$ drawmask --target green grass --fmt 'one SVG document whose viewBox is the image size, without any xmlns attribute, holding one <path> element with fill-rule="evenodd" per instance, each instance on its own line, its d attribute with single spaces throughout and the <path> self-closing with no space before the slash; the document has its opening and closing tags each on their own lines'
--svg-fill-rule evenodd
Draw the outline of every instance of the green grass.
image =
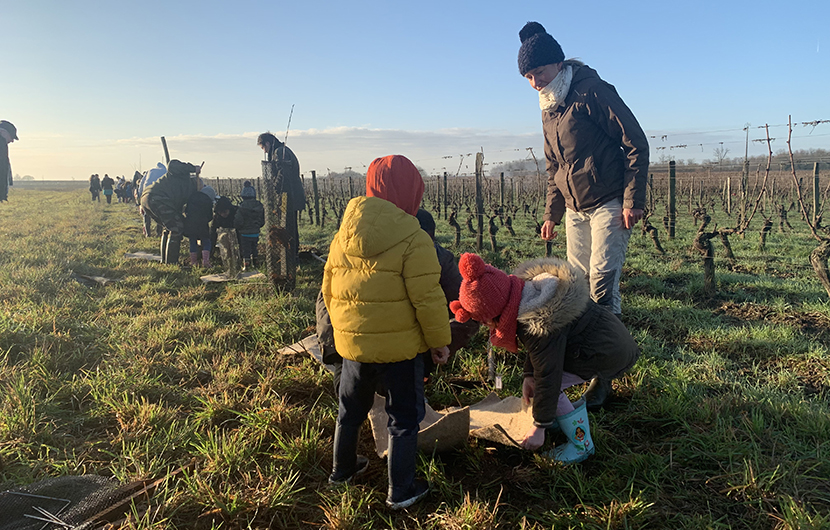
<svg viewBox="0 0 830 530">
<path fill-rule="evenodd" d="M 643 350 L 635 369 L 618 381 L 614 407 L 590 416 L 598 453 L 582 464 L 563 468 L 538 455 L 477 440 L 451 453 L 420 456 L 418 470 L 434 484 L 427 500 L 400 514 L 385 510 L 386 476 L 384 463 L 373 456 L 366 477 L 344 490 L 327 486 L 336 406 L 328 373 L 309 358 L 278 355 L 278 349 L 313 332 L 315 299 L 323 269 L 318 261 L 302 262 L 295 295 L 277 294 L 266 284 L 201 284 L 198 271 L 122 258 L 126 251 L 155 250 L 156 241 L 142 238 L 134 206 L 91 204 L 84 190 L 16 190 L 0 208 L 0 486 L 5 489 L 60 475 L 99 473 L 125 481 L 160 476 L 192 462 L 184 472 L 158 490 L 148 510 L 139 505 L 129 516 L 125 527 L 148 529 L 342 528 L 346 529 L 395 528 L 465 529 L 622 528 L 830 528 L 830 355 L 830 302 L 809 267 L 808 254 L 816 246 L 799 222 L 799 234 L 770 234 L 765 253 L 758 250 L 757 230 L 731 239 L 737 262 L 727 263 L 716 240 L 718 296 L 704 298 L 700 258 L 690 246 L 695 229 L 689 216 L 681 214 L 676 239 L 660 238 L 667 255 L 657 254 L 648 238 L 634 231 L 622 282 L 624 320 Z M 483 332 L 435 376 L 426 393 L 433 407 L 473 403 L 489 392 Z M 533 220 L 518 214 L 515 239 L 500 229 L 498 253 L 483 251 L 486 260 L 506 269 L 544 253 L 544 244 L 533 236 Z M 503 396 L 520 394 L 522 356 L 498 352 L 498 369 L 504 380 Z M 333 226 L 331 211 L 325 229 L 301 225 L 302 239 L 325 254 Z M 456 253 L 474 250 L 474 239 L 465 232 L 460 248 L 454 248 L 452 229 L 439 219 L 438 239 Z M 73 279 L 73 272 L 121 280 L 105 287 L 88 287 Z M 372 455 L 371 435 L 365 428 L 360 450 Z M 559 235 L 552 252 L 564 257 L 564 234 Z M 715 211 L 715 220 L 725 227 L 730 221 Z"/>
</svg>

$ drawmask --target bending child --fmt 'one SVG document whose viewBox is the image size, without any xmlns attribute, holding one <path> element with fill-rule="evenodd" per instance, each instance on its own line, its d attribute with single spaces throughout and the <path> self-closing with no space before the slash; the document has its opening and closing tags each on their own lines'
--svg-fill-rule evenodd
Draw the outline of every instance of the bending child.
<svg viewBox="0 0 830 530">
<path fill-rule="evenodd" d="M 509 275 L 487 264 L 476 254 L 462 254 L 459 267 L 463 280 L 458 301 L 450 302 L 457 320 L 462 322 L 472 318 L 490 326 L 490 341 L 495 345 L 516 353 L 519 340 L 527 351 L 522 392 L 526 404 L 532 397 L 534 425 L 526 434 L 522 442 L 524 449 L 535 450 L 544 445 L 546 429 L 560 427 L 569 443 L 555 448 L 552 457 L 566 464 L 583 461 L 594 452 L 585 402 L 581 399 L 572 404 L 564 392 L 566 388 L 589 381 L 595 377 L 618 378 L 634 365 L 639 355 L 639 348 L 620 320 L 606 308 L 592 301 L 589 294 L 589 285 L 583 273 L 568 263 L 556 258 L 543 258 L 520 264 L 513 275 Z"/>
<path fill-rule="evenodd" d="M 420 227 L 415 215 L 422 199 L 424 184 L 417 168 L 406 157 L 395 155 L 374 160 L 368 169 L 366 179 L 366 196 L 353 198 L 346 207 L 339 230 L 332 241 L 324 272 L 322 292 L 331 320 L 336 349 L 343 358 L 339 395 L 339 411 L 335 429 L 333 469 L 328 482 L 335 484 L 347 483 L 367 468 L 369 459 L 357 455 L 359 430 L 372 407 L 377 384 L 381 382 L 386 390 L 386 410 L 389 416 L 388 491 L 387 506 L 395 510 L 408 507 L 427 495 L 429 487 L 425 480 L 415 480 L 418 429 L 425 412 L 422 352 L 430 351 L 434 362 L 444 364 L 448 357 L 451 337 L 444 294 L 439 283 L 441 270 L 432 240 Z"/>
</svg>

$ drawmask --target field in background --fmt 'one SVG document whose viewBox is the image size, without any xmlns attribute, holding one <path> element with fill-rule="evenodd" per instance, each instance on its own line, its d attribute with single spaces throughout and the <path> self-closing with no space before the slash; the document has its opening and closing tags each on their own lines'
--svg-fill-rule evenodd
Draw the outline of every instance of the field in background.
<svg viewBox="0 0 830 530">
<path fill-rule="evenodd" d="M 551 528 L 818 528 L 830 526 L 830 355 L 830 303 L 808 264 L 808 255 L 815 245 L 796 213 L 790 216 L 795 232 L 769 234 L 765 252 L 758 249 L 758 228 L 732 240 L 736 263 L 716 258 L 718 295 L 704 298 L 700 256 L 690 247 L 696 229 L 689 215 L 679 208 L 677 238 L 669 241 L 656 219 L 666 255 L 658 254 L 650 239 L 635 229 L 623 278 L 623 318 L 643 351 L 636 368 L 617 383 L 617 396 L 611 408 L 590 416 L 597 454 L 582 464 L 562 468 L 535 454 L 474 440 L 456 452 L 421 457 L 418 469 L 432 481 L 433 491 L 426 501 L 399 515 L 385 510 L 386 476 L 384 463 L 372 456 L 367 476 L 343 491 L 327 488 L 336 405 L 329 374 L 309 358 L 279 356 L 276 350 L 313 332 L 313 310 L 323 265 L 313 260 L 301 264 L 295 295 L 276 295 L 267 284 L 201 284 L 200 271 L 121 258 L 126 251 L 155 251 L 156 241 L 143 238 L 134 206 L 92 204 L 86 191 L 13 188 L 9 202 L 0 204 L 0 469 L 0 490 L 63 474 L 98 473 L 126 480 L 160 476 L 194 460 L 181 478 L 172 479 L 154 496 L 149 510 L 136 509 L 127 528 Z M 490 391 L 482 333 L 468 349 L 455 356 L 426 389 L 433 408 L 476 402 Z M 484 252 L 485 259 L 505 269 L 544 253 L 544 244 L 534 237 L 535 220 L 518 210 L 514 217 L 515 238 L 500 227 L 498 252 Z M 498 368 L 506 383 L 500 395 L 519 395 L 522 357 L 500 352 Z M 324 228 L 301 223 L 301 241 L 325 253 L 334 225 L 336 200 Z M 438 240 L 456 253 L 473 250 L 474 239 L 465 227 L 460 247 L 454 247 L 454 230 L 441 220 Z M 106 287 L 89 287 L 75 280 L 74 273 L 119 279 Z M 726 227 L 732 220 L 713 209 L 714 222 Z M 365 428 L 361 451 L 371 454 L 371 436 Z M 564 256 L 563 233 L 553 246 L 554 255 Z"/>
</svg>

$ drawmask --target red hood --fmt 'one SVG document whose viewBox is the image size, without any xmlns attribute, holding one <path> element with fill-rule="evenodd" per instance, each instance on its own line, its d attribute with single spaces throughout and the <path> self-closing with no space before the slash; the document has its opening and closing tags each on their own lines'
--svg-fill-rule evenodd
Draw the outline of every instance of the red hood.
<svg viewBox="0 0 830 530">
<path fill-rule="evenodd" d="M 390 155 L 385 157 L 375 159 L 369 166 L 366 177 L 366 197 L 376 197 L 389 201 L 407 213 L 415 216 L 420 206 L 424 190 L 424 184 L 420 173 L 411 161 L 402 155 Z"/>
</svg>

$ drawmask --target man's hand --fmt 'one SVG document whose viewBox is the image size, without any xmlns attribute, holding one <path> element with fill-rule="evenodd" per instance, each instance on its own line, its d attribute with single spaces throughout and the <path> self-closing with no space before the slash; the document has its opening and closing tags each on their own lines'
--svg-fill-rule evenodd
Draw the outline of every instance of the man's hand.
<svg viewBox="0 0 830 530">
<path fill-rule="evenodd" d="M 556 237 L 557 233 L 555 230 L 555 223 L 551 221 L 545 221 L 541 229 L 541 238 L 544 240 L 550 240 Z"/>
<path fill-rule="evenodd" d="M 430 350 L 433 362 L 436 364 L 446 364 L 450 356 L 450 352 L 448 346 L 444 346 L 440 348 L 431 348 Z"/>
<path fill-rule="evenodd" d="M 622 209 L 622 221 L 624 228 L 628 229 L 632 229 L 640 219 L 642 219 L 644 215 L 644 211 L 641 209 Z"/>
<path fill-rule="evenodd" d="M 524 449 L 533 451 L 539 448 L 544 444 L 545 438 L 545 429 L 534 425 L 526 434 L 520 445 Z"/>
<path fill-rule="evenodd" d="M 522 390 L 522 400 L 525 405 L 529 405 L 530 399 L 534 397 L 535 391 L 535 378 L 532 376 L 528 376 L 523 379 Z"/>
</svg>

